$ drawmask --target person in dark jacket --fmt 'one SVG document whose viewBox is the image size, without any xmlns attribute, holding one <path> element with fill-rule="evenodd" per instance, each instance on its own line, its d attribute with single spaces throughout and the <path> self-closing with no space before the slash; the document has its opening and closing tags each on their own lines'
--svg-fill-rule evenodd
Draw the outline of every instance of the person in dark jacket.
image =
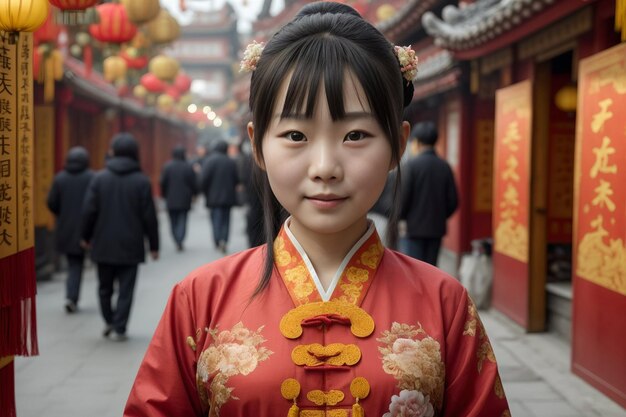
<svg viewBox="0 0 626 417">
<path fill-rule="evenodd" d="M 231 208 L 237 204 L 237 186 L 239 182 L 237 163 L 227 155 L 228 144 L 222 140 L 216 140 L 209 156 L 204 163 L 202 171 L 201 182 L 201 187 L 205 197 L 206 206 L 210 211 L 210 215 L 215 246 L 224 253 L 226 253 L 229 234 Z"/>
<path fill-rule="evenodd" d="M 408 255 L 436 266 L 442 238 L 446 234 L 447 228 L 446 222 L 458 207 L 457 189 L 452 171 L 448 163 L 436 154 L 434 147 L 438 138 L 438 132 L 433 122 L 422 122 L 415 125 L 411 135 L 418 142 L 418 155 L 407 162 L 402 175 L 403 186 L 402 191 L 401 219 L 406 220 L 406 236 L 404 252 Z"/>
<path fill-rule="evenodd" d="M 100 309 L 106 325 L 103 335 L 107 338 L 114 330 L 113 339 L 120 341 L 126 339 L 126 332 L 138 269 L 138 264 L 145 261 L 144 237 L 148 238 L 151 255 L 154 260 L 158 259 L 159 241 L 157 220 L 150 181 L 140 170 L 138 144 L 130 133 L 119 133 L 112 139 L 112 157 L 107 160 L 106 168 L 96 174 L 88 189 L 83 208 L 81 237 L 83 245 L 91 247 L 91 256 L 98 268 Z M 115 281 L 119 282 L 116 308 L 111 307 Z"/>
<path fill-rule="evenodd" d="M 86 149 L 82 147 L 74 147 L 69 150 L 66 159 L 64 169 L 55 176 L 47 198 L 47 205 L 56 218 L 55 238 L 57 251 L 66 256 L 67 262 L 66 299 L 65 308 L 68 313 L 74 313 L 77 309 L 80 294 L 85 252 L 80 245 L 80 232 L 79 223 L 75 220 L 80 218 L 83 199 L 94 174 L 89 168 L 89 155 Z"/>
<path fill-rule="evenodd" d="M 187 216 L 190 209 L 193 198 L 197 192 L 197 178 L 191 165 L 186 162 L 185 153 L 185 149 L 181 146 L 176 146 L 172 152 L 172 160 L 168 161 L 163 168 L 160 179 L 161 196 L 165 199 L 170 221 L 171 231 L 178 251 L 183 251 L 183 242 L 186 234 Z"/>
</svg>

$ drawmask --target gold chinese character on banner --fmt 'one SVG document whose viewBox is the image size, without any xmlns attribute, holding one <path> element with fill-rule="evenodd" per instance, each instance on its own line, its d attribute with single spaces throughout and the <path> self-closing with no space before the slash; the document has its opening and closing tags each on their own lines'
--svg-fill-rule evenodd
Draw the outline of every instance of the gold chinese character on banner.
<svg viewBox="0 0 626 417">
<path fill-rule="evenodd" d="M 502 142 L 510 151 L 514 152 L 519 150 L 519 146 L 518 144 L 521 140 L 521 136 L 519 132 L 518 121 L 514 121 L 509 123 L 506 134 L 502 141 Z"/>
<path fill-rule="evenodd" d="M 508 183 L 505 191 L 503 194 L 503 199 L 500 203 L 501 212 L 500 213 L 500 220 L 495 233 L 497 248 L 498 251 L 520 261 L 527 262 L 528 233 L 527 228 L 516 220 L 518 213 L 518 209 L 520 205 L 519 192 L 512 183 Z"/>
<path fill-rule="evenodd" d="M 500 177 L 504 180 L 510 180 L 518 182 L 520 179 L 519 175 L 517 172 L 517 168 L 519 165 L 519 161 L 514 155 L 510 155 L 506 162 L 506 171 L 505 169 Z"/>
<path fill-rule="evenodd" d="M 598 133 L 603 127 L 606 121 L 613 117 L 613 113 L 609 111 L 609 107 L 613 104 L 613 100 L 609 98 L 601 101 L 598 103 L 601 109 L 599 112 L 593 115 L 593 119 L 591 123 L 591 129 L 594 133 Z"/>
<path fill-rule="evenodd" d="M 617 173 L 617 165 L 609 165 L 609 156 L 616 153 L 615 148 L 610 146 L 611 144 L 611 139 L 608 137 L 604 137 L 601 147 L 596 147 L 592 148 L 593 153 L 597 156 L 594 164 L 591 169 L 590 174 L 591 178 L 595 178 L 599 173 Z"/>
<path fill-rule="evenodd" d="M 611 188 L 611 183 L 600 179 L 600 185 L 593 190 L 597 193 L 595 197 L 592 201 L 592 205 L 597 206 L 604 207 L 608 208 L 611 212 L 615 211 L 616 207 L 614 202 L 609 197 L 614 194 L 613 190 Z"/>
</svg>

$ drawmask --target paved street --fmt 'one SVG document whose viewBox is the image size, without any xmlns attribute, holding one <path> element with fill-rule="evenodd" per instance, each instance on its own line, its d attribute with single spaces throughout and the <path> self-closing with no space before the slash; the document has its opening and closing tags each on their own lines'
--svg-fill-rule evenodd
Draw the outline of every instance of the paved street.
<svg viewBox="0 0 626 417">
<path fill-rule="evenodd" d="M 122 343 L 109 341 L 101 337 L 103 325 L 97 307 L 95 271 L 93 267 L 87 269 L 81 293 L 80 313 L 67 315 L 63 309 L 64 289 L 63 275 L 57 274 L 52 281 L 39 283 L 37 303 L 40 357 L 16 359 L 16 392 L 18 417 L 25 417 L 116 417 L 120 416 L 141 359 L 166 302 L 171 287 L 194 268 L 219 257 L 209 240 L 210 228 L 206 210 L 198 204 L 190 217 L 186 251 L 178 254 L 173 247 L 164 213 L 160 214 L 162 250 L 159 262 L 149 261 L 141 267 L 128 331 L 129 341 Z M 504 387 L 511 405 L 511 416 L 519 417 L 626 417 L 626 411 L 569 372 L 570 349 L 568 345 L 556 337 L 548 334 L 527 335 L 509 320 L 496 312 L 480 312 L 491 339 L 501 370 Z M 229 251 L 237 251 L 245 248 L 243 213 L 236 209 L 233 218 Z"/>
</svg>

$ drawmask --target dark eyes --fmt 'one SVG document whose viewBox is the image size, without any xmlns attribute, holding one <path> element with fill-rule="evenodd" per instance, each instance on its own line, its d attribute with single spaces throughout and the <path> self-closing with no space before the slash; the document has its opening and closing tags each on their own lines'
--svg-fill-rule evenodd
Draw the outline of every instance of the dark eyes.
<svg viewBox="0 0 626 417">
<path fill-rule="evenodd" d="M 305 137 L 301 132 L 295 131 L 291 131 L 286 134 L 286 138 L 292 141 L 297 142 L 301 142 L 307 139 Z"/>
<path fill-rule="evenodd" d="M 363 140 L 367 137 L 367 134 L 361 131 L 351 131 L 344 137 L 344 141 L 351 142 Z M 307 140 L 304 134 L 298 131 L 290 131 L 285 134 L 285 137 L 292 142 L 302 142 Z"/>
<path fill-rule="evenodd" d="M 363 139 L 367 136 L 364 132 L 358 131 L 351 131 L 346 135 L 344 140 L 347 141 L 358 141 Z"/>
</svg>

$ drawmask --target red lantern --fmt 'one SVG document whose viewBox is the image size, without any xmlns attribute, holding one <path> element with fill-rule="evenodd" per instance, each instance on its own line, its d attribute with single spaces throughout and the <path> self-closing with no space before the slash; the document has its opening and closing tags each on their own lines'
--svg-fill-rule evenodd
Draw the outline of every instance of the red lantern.
<svg viewBox="0 0 626 417">
<path fill-rule="evenodd" d="M 180 97 L 181 93 L 177 88 L 175 85 L 170 85 L 165 88 L 165 93 L 174 99 L 174 101 L 178 101 Z"/>
<path fill-rule="evenodd" d="M 167 86 L 167 84 L 159 79 L 154 75 L 150 73 L 146 73 L 148 74 L 143 75 L 140 80 L 140 84 L 150 92 L 155 93 L 163 92 Z"/>
<path fill-rule="evenodd" d="M 97 24 L 91 24 L 89 30 L 91 35 L 96 39 L 102 42 L 116 43 L 118 44 L 130 41 L 134 37 L 137 32 L 137 27 L 131 23 L 127 16 L 126 11 L 123 5 L 112 3 L 106 3 L 96 7 L 101 21 Z"/>
<path fill-rule="evenodd" d="M 36 45 L 47 42 L 56 43 L 56 42 L 61 31 L 61 27 L 55 23 L 54 19 L 52 19 L 52 9 L 51 9 L 46 20 L 43 25 L 38 28 L 34 33 L 34 44 Z"/>
<path fill-rule="evenodd" d="M 139 70 L 145 68 L 147 65 L 149 60 L 148 56 L 136 56 L 134 57 L 126 51 L 122 51 L 119 55 L 121 57 L 125 60 L 128 68 Z"/>
<path fill-rule="evenodd" d="M 188 91 L 190 89 L 192 81 L 190 77 L 183 73 L 179 73 L 176 77 L 174 81 L 174 85 L 180 93 L 184 93 Z"/>
<path fill-rule="evenodd" d="M 92 20 L 87 16 L 86 9 L 87 9 L 97 4 L 100 0 L 49 0 L 50 4 L 59 8 L 62 12 L 60 20 L 65 24 L 81 24 L 92 23 Z"/>
</svg>

